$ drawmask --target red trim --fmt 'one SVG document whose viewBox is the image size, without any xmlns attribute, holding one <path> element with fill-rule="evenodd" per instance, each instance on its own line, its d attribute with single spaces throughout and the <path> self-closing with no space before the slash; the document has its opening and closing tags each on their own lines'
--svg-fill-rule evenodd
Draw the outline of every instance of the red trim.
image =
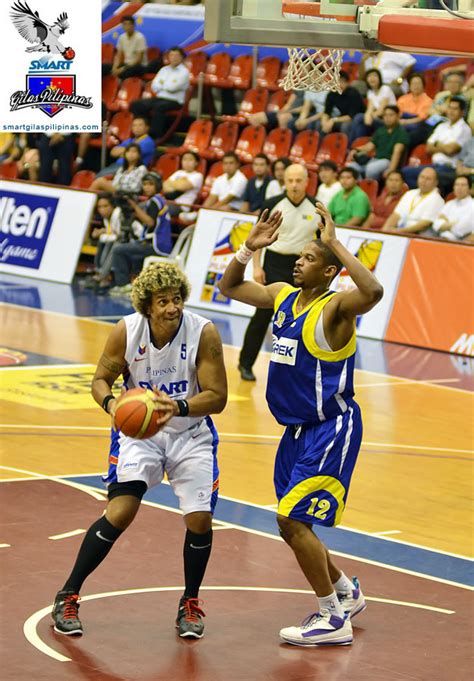
<svg viewBox="0 0 474 681">
<path fill-rule="evenodd" d="M 124 15 L 134 15 L 143 5 L 143 3 L 136 2 L 134 3 L 128 3 L 128 4 L 116 14 L 115 14 L 105 22 L 102 25 L 102 31 L 103 33 L 107 32 L 116 27 L 120 25 L 121 21 L 121 17 Z"/>
<path fill-rule="evenodd" d="M 381 44 L 409 52 L 435 54 L 447 54 L 472 56 L 472 47 L 474 43 L 474 26 L 472 22 L 466 20 L 453 18 L 426 18 L 419 16 L 411 18 L 394 14 L 381 17 L 378 29 L 378 40 Z"/>
</svg>

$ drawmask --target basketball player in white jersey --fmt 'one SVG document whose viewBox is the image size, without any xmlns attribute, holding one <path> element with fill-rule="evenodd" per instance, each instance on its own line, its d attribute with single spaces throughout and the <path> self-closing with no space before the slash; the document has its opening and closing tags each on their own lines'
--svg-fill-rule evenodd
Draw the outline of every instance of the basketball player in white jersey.
<svg viewBox="0 0 474 681">
<path fill-rule="evenodd" d="M 165 472 L 173 490 L 178 497 L 186 528 L 184 547 L 185 591 L 180 601 L 176 623 L 179 635 L 183 637 L 202 638 L 204 628 L 198 593 L 211 551 L 212 539 L 212 515 L 218 495 L 217 434 L 209 414 L 222 412 L 227 400 L 227 385 L 221 340 L 213 323 L 182 308 L 189 294 L 189 282 L 177 266 L 169 263 L 158 263 L 145 268 L 133 283 L 132 300 L 136 312 L 123 318 L 113 329 L 107 341 L 92 382 L 92 394 L 97 403 L 114 418 L 117 401 L 111 389 L 119 376 L 123 375 L 125 389 L 141 387 L 152 389 L 157 409 L 161 411 L 161 431 L 147 440 L 131 439 L 113 427 L 107 479 L 108 502 L 105 514 L 90 527 L 83 541 L 71 574 L 56 596 L 52 614 L 55 632 L 67 635 L 82 635 L 83 629 L 78 614 L 79 591 L 85 579 L 104 559 L 118 538 L 134 519 L 146 490 L 160 483 Z"/>
</svg>

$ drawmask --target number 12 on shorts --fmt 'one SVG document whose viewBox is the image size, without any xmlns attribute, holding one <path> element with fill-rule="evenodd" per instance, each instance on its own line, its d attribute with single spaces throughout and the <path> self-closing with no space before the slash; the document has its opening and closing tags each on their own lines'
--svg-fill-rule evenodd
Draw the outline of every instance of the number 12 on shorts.
<svg viewBox="0 0 474 681">
<path fill-rule="evenodd" d="M 323 520 L 327 518 L 327 514 L 330 510 L 331 504 L 327 499 L 320 499 L 316 497 L 311 499 L 311 502 L 307 514 L 312 516 L 318 519 Z"/>
</svg>

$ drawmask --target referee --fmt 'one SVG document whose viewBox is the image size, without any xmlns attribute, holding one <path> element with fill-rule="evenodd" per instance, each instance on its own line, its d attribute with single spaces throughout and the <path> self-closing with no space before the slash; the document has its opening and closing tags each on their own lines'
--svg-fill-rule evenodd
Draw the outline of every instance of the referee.
<svg viewBox="0 0 474 681">
<path fill-rule="evenodd" d="M 278 240 L 265 250 L 263 266 L 261 262 L 262 251 L 256 251 L 253 260 L 254 281 L 266 285 L 277 282 L 293 283 L 293 269 L 303 247 L 313 238 L 320 222 L 320 218 L 315 211 L 315 199 L 307 195 L 308 176 L 306 168 L 299 164 L 292 164 L 286 169 L 284 178 L 285 192 L 266 201 L 262 206 L 262 210 L 269 209 L 269 215 L 276 211 L 280 211 L 284 217 L 279 230 Z M 269 324 L 273 316 L 273 309 L 256 309 L 246 331 L 238 365 L 242 380 L 256 381 L 252 368 L 260 350 Z"/>
</svg>

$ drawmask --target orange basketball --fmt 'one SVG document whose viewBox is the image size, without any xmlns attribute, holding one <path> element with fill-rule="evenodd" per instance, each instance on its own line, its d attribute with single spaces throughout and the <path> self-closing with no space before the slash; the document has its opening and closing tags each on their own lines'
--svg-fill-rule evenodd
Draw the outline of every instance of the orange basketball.
<svg viewBox="0 0 474 681">
<path fill-rule="evenodd" d="M 121 432 L 130 437 L 138 439 L 143 439 L 150 438 L 158 432 L 161 426 L 156 422 L 163 414 L 155 408 L 155 404 L 152 399 L 153 392 L 144 388 L 136 388 L 127 391 L 118 398 L 115 414 L 115 422 L 116 426 Z"/>
</svg>

